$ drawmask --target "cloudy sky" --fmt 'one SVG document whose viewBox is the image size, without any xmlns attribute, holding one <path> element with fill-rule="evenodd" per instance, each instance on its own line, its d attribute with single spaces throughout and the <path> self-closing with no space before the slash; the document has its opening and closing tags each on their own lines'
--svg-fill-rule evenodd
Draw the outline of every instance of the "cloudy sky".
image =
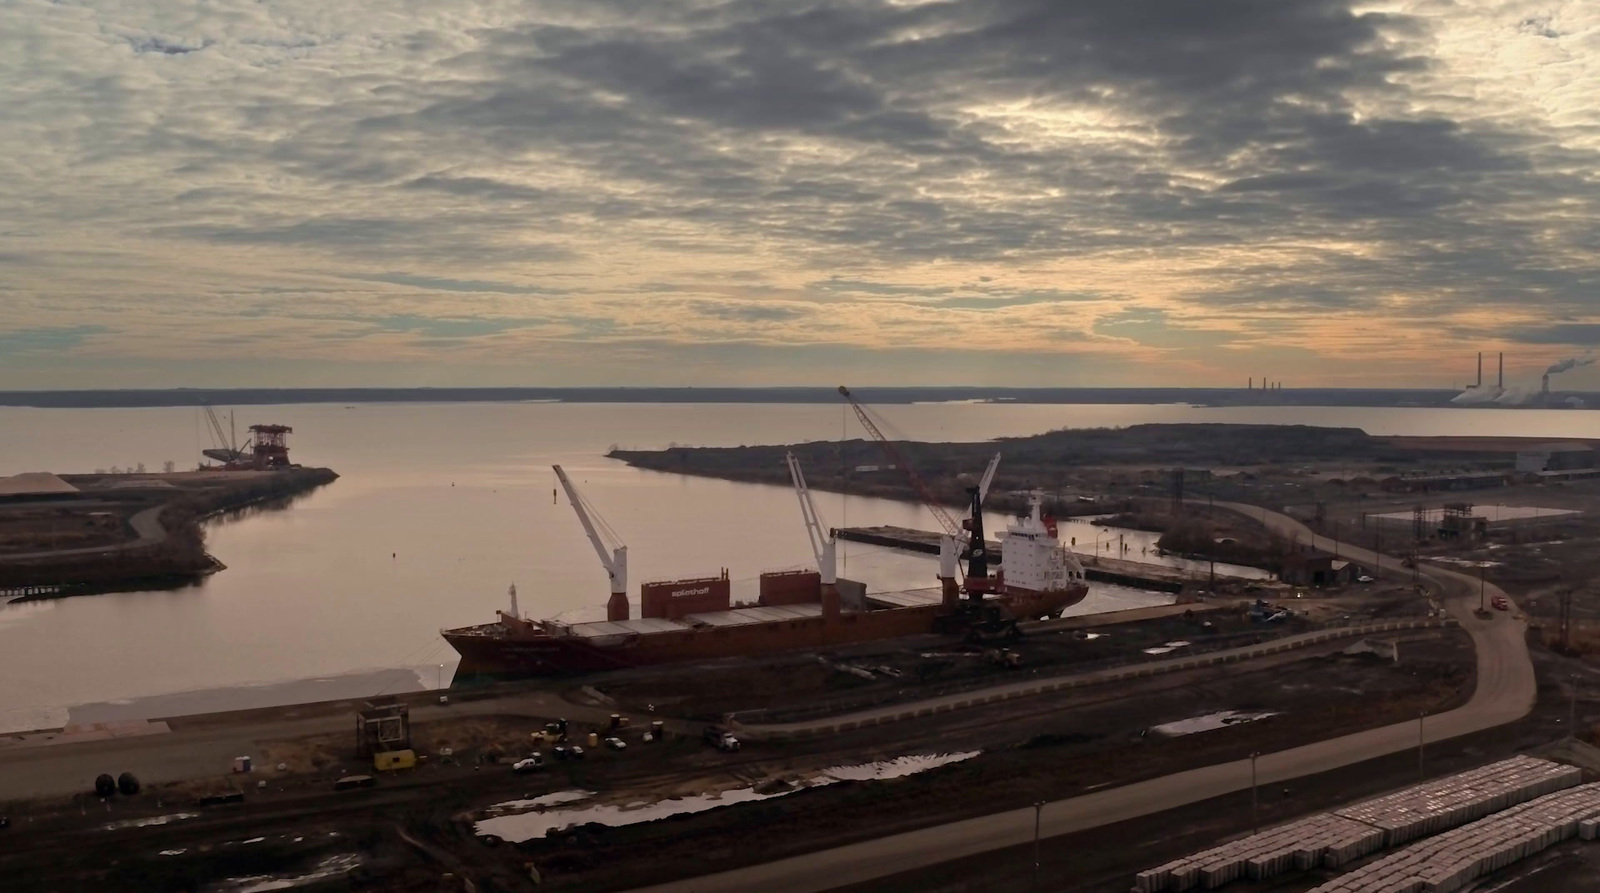
<svg viewBox="0 0 1600 893">
<path fill-rule="evenodd" d="M 323 385 L 832 384 L 1219 385 L 1269 374 L 1295 385 L 1445 385 L 1470 379 L 1473 352 L 1505 350 L 1515 378 L 1600 342 L 1600 4 L 1589 0 L 1205 0 L 570 0 L 502 3 L 459 0 L 0 0 L 0 387 Z M 1570 373 L 1563 385 L 1600 387 L 1594 366 Z"/>
</svg>

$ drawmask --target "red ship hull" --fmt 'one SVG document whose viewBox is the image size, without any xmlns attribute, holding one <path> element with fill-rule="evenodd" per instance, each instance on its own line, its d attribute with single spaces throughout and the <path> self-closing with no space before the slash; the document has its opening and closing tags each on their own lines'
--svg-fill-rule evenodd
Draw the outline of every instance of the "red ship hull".
<svg viewBox="0 0 1600 893">
<path fill-rule="evenodd" d="M 588 637 L 553 633 L 540 624 L 508 618 L 496 623 L 443 631 L 443 636 L 462 657 L 456 677 L 486 676 L 508 678 L 582 674 L 640 666 L 741 657 L 756 657 L 788 651 L 820 649 L 936 632 L 937 620 L 947 612 L 940 604 L 843 613 L 833 620 L 818 616 L 727 626 L 704 626 L 633 634 Z M 1013 590 L 995 599 L 1015 618 L 1057 616 L 1065 609 L 1081 602 L 1088 592 L 1085 585 L 1048 593 Z"/>
</svg>

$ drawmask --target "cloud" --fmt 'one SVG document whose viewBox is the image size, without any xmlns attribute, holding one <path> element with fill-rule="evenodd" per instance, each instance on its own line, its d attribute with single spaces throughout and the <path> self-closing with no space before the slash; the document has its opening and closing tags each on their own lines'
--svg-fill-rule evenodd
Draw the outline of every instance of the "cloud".
<svg viewBox="0 0 1600 893">
<path fill-rule="evenodd" d="M 1585 323 L 1567 322 L 1523 327 L 1511 330 L 1505 334 L 1508 340 L 1521 343 L 1541 345 L 1567 345 L 1590 346 L 1600 345 L 1600 323 Z"/>
<path fill-rule="evenodd" d="M 1370 360 L 1349 374 L 1426 374 L 1441 329 L 1538 344 L 1570 344 L 1599 313 L 1600 65 L 1588 46 L 1600 14 L 1581 0 L 1516 0 L 1484 6 L 1401 0 L 1378 11 L 1350 0 L 966 0 L 913 4 L 874 0 L 554 0 L 506 7 L 466 0 L 410 5 L 152 1 L 132 6 L 19 0 L 0 14 L 0 76 L 8 111 L 0 143 L 0 262 L 8 270 L 0 310 L 11 325 L 42 331 L 101 324 L 91 347 L 109 363 L 223 344 L 268 363 L 274 353 L 378 368 L 384 349 L 421 362 L 437 349 L 491 378 L 502 364 L 573 382 L 611 373 L 599 350 L 543 366 L 551 344 L 810 344 L 862 352 L 946 348 L 954 332 L 981 319 L 984 350 L 1134 357 L 1133 374 L 1213 381 L 1274 350 Z M 148 336 L 162 319 L 182 320 L 159 347 Z"/>
<path fill-rule="evenodd" d="M 84 343 L 89 337 L 109 333 L 111 329 L 94 325 L 7 330 L 0 330 L 0 354 L 8 353 L 17 355 L 60 352 L 70 350 Z"/>
</svg>

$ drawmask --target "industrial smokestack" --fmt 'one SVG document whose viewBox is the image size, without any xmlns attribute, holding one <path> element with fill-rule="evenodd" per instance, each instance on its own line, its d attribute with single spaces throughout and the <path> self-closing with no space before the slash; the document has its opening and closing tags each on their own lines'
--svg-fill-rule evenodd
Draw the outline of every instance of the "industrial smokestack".
<svg viewBox="0 0 1600 893">
<path fill-rule="evenodd" d="M 1550 372 L 1543 373 L 1542 380 L 1541 393 L 1548 396 L 1549 390 Z"/>
<path fill-rule="evenodd" d="M 1253 377 L 1247 378 L 1247 390 L 1253 390 Z"/>
<path fill-rule="evenodd" d="M 1482 352 L 1480 351 L 1477 356 L 1477 380 L 1474 386 L 1476 388 L 1481 388 L 1482 384 Z"/>
<path fill-rule="evenodd" d="M 1498 359 L 1498 368 L 1497 387 L 1503 390 L 1504 386 L 1504 357 L 1503 352 L 1500 352 Z"/>
</svg>

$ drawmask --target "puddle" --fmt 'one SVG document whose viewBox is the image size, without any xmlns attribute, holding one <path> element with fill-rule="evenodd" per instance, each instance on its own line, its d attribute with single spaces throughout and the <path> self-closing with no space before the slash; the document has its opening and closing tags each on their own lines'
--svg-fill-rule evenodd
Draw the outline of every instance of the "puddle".
<svg viewBox="0 0 1600 893">
<path fill-rule="evenodd" d="M 1274 712 L 1246 713 L 1238 711 L 1228 710 L 1158 725 L 1151 727 L 1152 731 L 1165 736 L 1174 737 L 1223 728 L 1232 725 L 1264 719 L 1278 714 Z"/>
<path fill-rule="evenodd" d="M 1177 640 L 1164 643 L 1163 645 L 1150 648 L 1143 649 L 1143 653 L 1150 655 L 1162 655 L 1167 654 L 1190 645 L 1190 642 L 1183 640 Z"/>
<path fill-rule="evenodd" d="M 186 853 L 188 849 L 185 848 L 181 849 L 172 849 L 160 851 L 159 855 L 164 856 L 178 856 Z"/>
<path fill-rule="evenodd" d="M 491 815 L 528 811 L 591 798 L 596 794 L 592 791 L 571 790 L 556 792 L 529 799 L 509 801 L 491 806 L 486 812 Z"/>
<path fill-rule="evenodd" d="M 571 802 L 593 796 L 591 792 L 565 791 L 527 800 L 511 801 L 491 806 L 475 827 L 478 834 L 496 836 L 514 844 L 543 837 L 550 831 L 591 823 L 620 827 L 674 816 L 698 813 L 725 806 L 772 799 L 803 790 L 845 781 L 873 781 L 900 778 L 976 757 L 980 751 L 950 754 L 916 755 L 859 765 L 832 767 L 804 780 L 785 786 L 765 782 L 757 786 L 652 802 L 640 801 L 623 805 L 601 804 L 575 809 L 542 810 L 538 807 Z M 530 807 L 536 811 L 507 814 L 512 809 Z"/>
<path fill-rule="evenodd" d="M 1454 564 L 1460 566 L 1479 568 L 1499 567 L 1502 563 L 1497 561 L 1475 560 L 1449 556 L 1427 556 L 1428 560 L 1436 562 Z"/>
<path fill-rule="evenodd" d="M 360 864 L 362 858 L 355 853 L 334 855 L 325 858 L 308 872 L 296 875 L 265 875 L 230 878 L 207 888 L 207 893 L 263 893 L 309 885 L 350 871 Z"/>
<path fill-rule="evenodd" d="M 173 822 L 198 817 L 197 813 L 178 813 L 167 815 L 137 819 L 128 819 L 110 823 L 104 826 L 105 830 L 112 831 L 124 829 L 156 826 L 163 825 Z"/>
<path fill-rule="evenodd" d="M 838 781 L 888 780 L 907 776 L 975 757 L 980 751 L 966 752 L 968 753 L 905 756 L 890 760 L 859 765 L 834 767 L 824 771 L 821 777 Z"/>
</svg>

